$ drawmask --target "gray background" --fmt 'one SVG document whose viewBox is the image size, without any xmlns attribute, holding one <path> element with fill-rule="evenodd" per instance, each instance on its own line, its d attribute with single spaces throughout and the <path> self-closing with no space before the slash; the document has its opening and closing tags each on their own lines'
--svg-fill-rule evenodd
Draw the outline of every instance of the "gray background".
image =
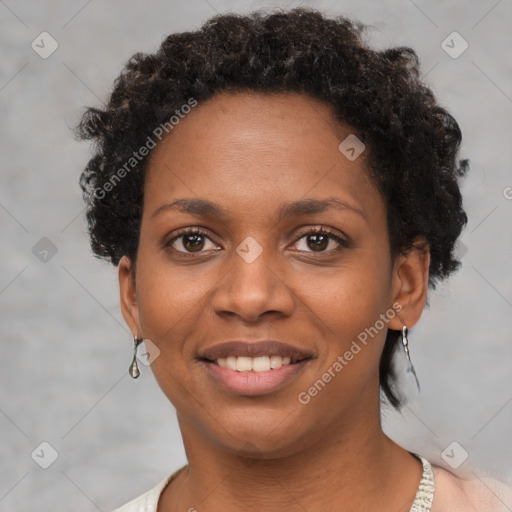
<svg viewBox="0 0 512 512">
<path fill-rule="evenodd" d="M 0 258 L 1 355 L 0 360 L 0 511 L 108 511 L 145 491 L 186 462 L 173 407 L 158 388 L 148 367 L 136 382 L 127 375 L 133 341 L 120 313 L 116 269 L 92 257 L 88 244 L 77 177 L 91 154 L 87 144 L 75 142 L 68 127 L 76 124 L 84 106 L 102 104 L 125 61 L 136 51 L 154 51 L 169 32 L 195 29 L 212 14 L 233 10 L 244 12 L 269 6 L 314 6 L 330 14 L 346 14 L 374 26 L 371 37 L 375 47 L 410 45 L 419 53 L 426 80 L 460 123 L 465 137 L 461 155 L 473 159 L 473 168 L 462 189 L 470 222 L 461 239 L 462 270 L 429 296 L 430 306 L 410 334 L 411 354 L 423 388 L 418 396 L 411 381 L 403 382 L 413 398 L 401 415 L 387 409 L 383 411 L 384 428 L 397 442 L 448 468 L 440 454 L 453 440 L 459 443 L 452 455 L 470 454 L 456 473 L 475 479 L 487 475 L 512 480 L 512 272 L 512 216 L 511 129 L 512 95 L 510 49 L 512 45 L 512 1 L 398 1 L 242 2 L 216 0 L 166 1 L 26 1 L 0 0 L 0 117 L 1 121 Z M 42 59 L 30 46 L 42 31 L 48 31 L 60 46 L 48 59 Z M 456 60 L 445 52 L 440 43 L 453 31 L 458 31 L 470 47 Z M 36 464 L 50 461 L 51 451 L 38 445 L 46 440 L 59 456 L 47 470 Z M 41 238 L 48 237 L 58 251 L 53 255 L 40 252 L 49 244 Z"/>
</svg>

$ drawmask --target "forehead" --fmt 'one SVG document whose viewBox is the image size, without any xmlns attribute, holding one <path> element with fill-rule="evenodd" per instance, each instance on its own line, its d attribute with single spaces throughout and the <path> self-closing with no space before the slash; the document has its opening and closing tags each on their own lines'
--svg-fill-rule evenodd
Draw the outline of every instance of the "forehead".
<svg viewBox="0 0 512 512">
<path fill-rule="evenodd" d="M 307 138 L 320 150 L 324 149 L 318 143 L 320 138 L 326 139 L 325 144 L 332 144 L 350 130 L 336 121 L 330 106 L 308 95 L 294 93 L 222 92 L 201 103 L 188 114 L 182 117 L 163 142 L 155 150 L 152 154 L 161 155 L 163 147 L 177 149 L 184 146 L 213 151 L 220 148 L 224 151 L 231 147 L 242 157 L 245 152 L 256 150 L 259 143 L 262 153 L 266 148 L 269 152 L 284 146 L 290 147 L 297 146 L 297 152 Z M 202 144 L 201 148 L 195 146 L 198 138 Z"/>
<path fill-rule="evenodd" d="M 337 122 L 330 106 L 310 96 L 295 93 L 275 94 L 244 92 L 240 93 L 221 93 L 197 106 L 179 122 L 154 150 L 148 163 L 145 191 L 145 203 L 162 201 L 172 196 L 223 197 L 235 205 L 237 199 L 264 202 L 281 199 L 285 196 L 297 199 L 303 196 L 324 196 L 336 189 L 364 203 L 376 190 L 369 177 L 364 152 L 352 162 L 340 150 L 338 145 L 353 133 L 349 127 Z"/>
</svg>

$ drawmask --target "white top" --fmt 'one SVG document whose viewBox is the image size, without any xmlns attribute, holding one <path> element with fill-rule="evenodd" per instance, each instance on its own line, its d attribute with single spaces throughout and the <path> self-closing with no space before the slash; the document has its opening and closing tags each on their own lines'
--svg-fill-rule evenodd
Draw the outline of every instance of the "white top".
<svg viewBox="0 0 512 512">
<path fill-rule="evenodd" d="M 185 465 L 167 477 L 150 490 L 137 498 L 129 502 L 123 506 L 113 511 L 114 512 L 156 512 L 160 496 L 165 487 L 183 470 L 188 466 Z"/>
<path fill-rule="evenodd" d="M 160 496 L 167 485 L 183 470 L 188 466 L 185 465 L 163 480 L 149 491 L 112 512 L 156 512 Z M 414 502 L 409 512 L 431 512 L 431 507 L 434 494 L 434 477 L 431 465 L 427 460 L 418 455 L 414 454 L 422 462 L 423 468 L 423 472 L 416 495 Z"/>
</svg>

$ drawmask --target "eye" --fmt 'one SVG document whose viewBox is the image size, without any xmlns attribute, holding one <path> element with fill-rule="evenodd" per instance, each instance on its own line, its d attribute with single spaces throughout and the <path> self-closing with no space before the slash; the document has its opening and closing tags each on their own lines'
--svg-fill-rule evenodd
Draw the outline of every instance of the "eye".
<svg viewBox="0 0 512 512">
<path fill-rule="evenodd" d="M 345 248 L 349 247 L 349 243 L 346 239 L 329 229 L 324 227 L 316 227 L 309 230 L 294 243 L 297 244 L 304 239 L 306 249 L 298 249 L 299 251 L 324 253 L 337 252 Z M 334 245 L 336 247 L 325 250 L 330 246 Z M 333 241 L 336 242 L 335 244 L 329 243 Z"/>
<path fill-rule="evenodd" d="M 179 231 L 173 238 L 164 243 L 164 248 L 171 248 L 174 252 L 186 257 L 194 257 L 194 254 L 199 254 L 219 250 L 218 245 L 213 242 L 206 231 L 199 228 L 190 228 Z M 308 229 L 295 243 L 295 245 L 304 240 L 305 244 L 305 248 L 296 249 L 303 252 L 334 253 L 350 246 L 349 241 L 330 229 L 320 226 Z M 208 249 L 208 241 L 212 245 Z"/>
<path fill-rule="evenodd" d="M 179 233 L 163 245 L 166 248 L 171 247 L 176 252 L 186 256 L 196 253 L 207 252 L 210 250 L 217 250 L 217 246 L 210 238 L 205 231 L 198 228 L 193 228 L 177 232 Z M 209 249 L 203 250 L 207 244 L 207 240 L 213 245 Z"/>
</svg>

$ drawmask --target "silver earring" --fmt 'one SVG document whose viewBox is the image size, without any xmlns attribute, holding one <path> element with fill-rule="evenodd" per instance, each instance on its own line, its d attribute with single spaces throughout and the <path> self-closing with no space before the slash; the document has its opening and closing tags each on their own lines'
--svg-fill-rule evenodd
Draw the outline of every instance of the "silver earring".
<svg viewBox="0 0 512 512">
<path fill-rule="evenodd" d="M 415 370 L 411 360 L 408 345 L 408 337 L 407 339 L 408 330 L 407 326 L 403 325 L 402 330 L 402 344 L 404 348 L 405 353 L 407 357 L 409 364 L 408 372 L 413 373 L 414 376 L 417 384 L 418 390 L 420 389 L 420 386 L 418 378 Z"/>
<path fill-rule="evenodd" d="M 133 378 L 135 379 L 139 377 L 140 373 L 137 362 L 137 350 L 138 346 L 143 340 L 143 338 L 137 339 L 135 335 L 134 338 L 134 354 L 132 363 L 130 366 L 129 371 L 129 375 Z"/>
</svg>

